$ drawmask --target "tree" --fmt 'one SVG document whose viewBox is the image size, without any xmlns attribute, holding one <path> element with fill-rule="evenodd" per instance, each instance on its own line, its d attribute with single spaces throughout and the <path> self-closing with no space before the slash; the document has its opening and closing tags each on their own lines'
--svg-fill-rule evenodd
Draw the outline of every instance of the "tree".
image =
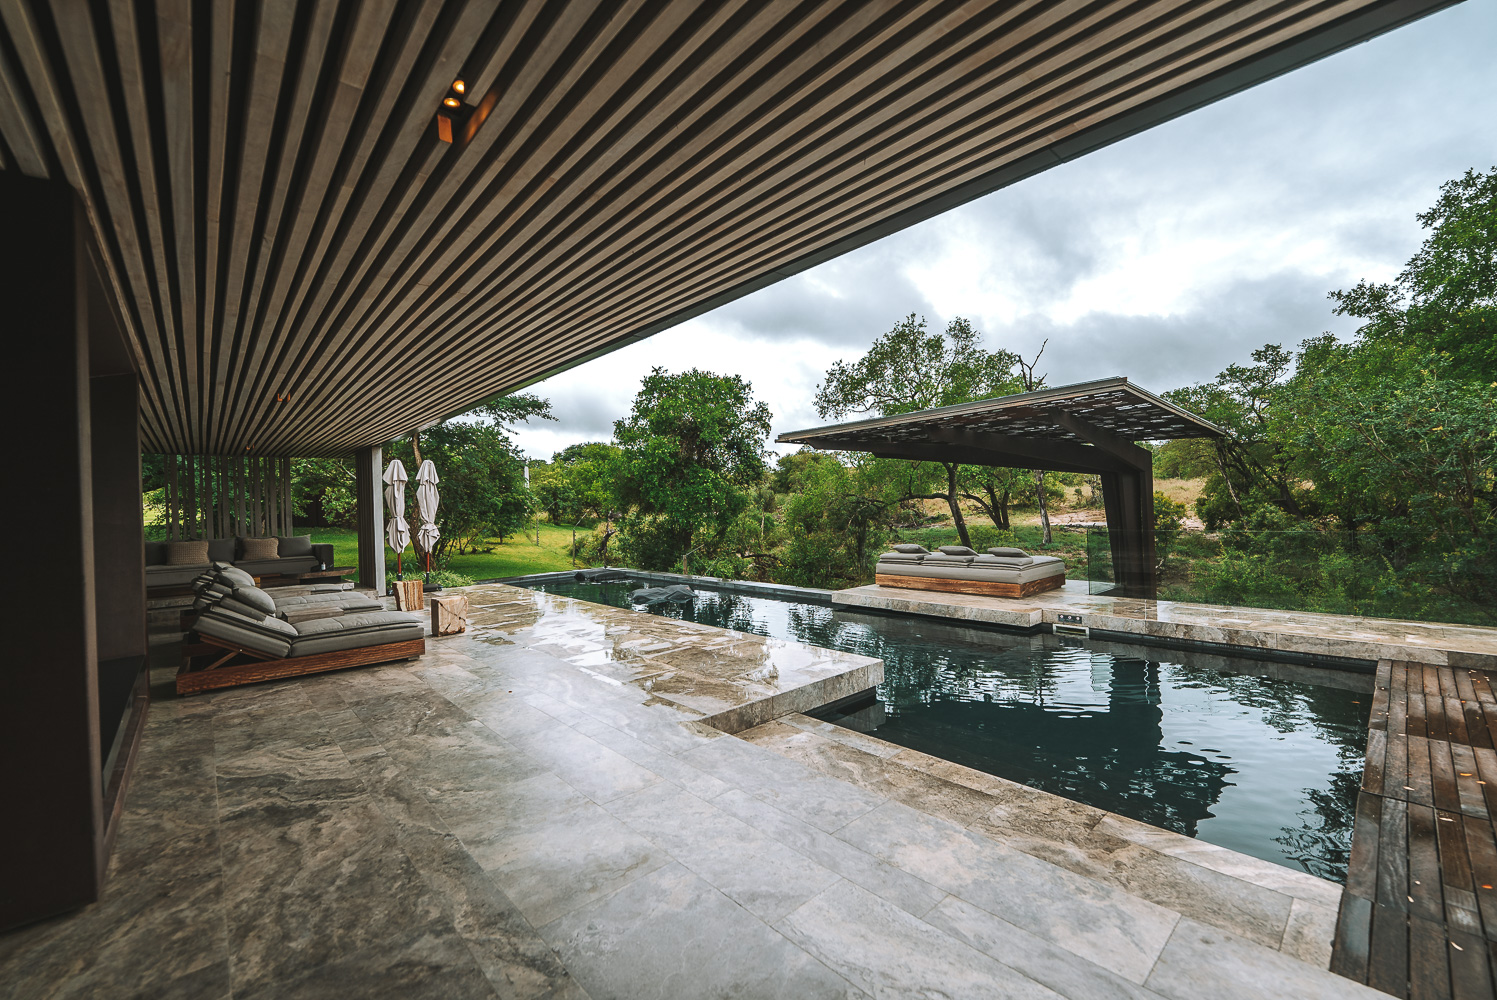
<svg viewBox="0 0 1497 1000">
<path fill-rule="evenodd" d="M 1033 476 L 1036 500 L 1041 519 L 1043 544 L 1049 545 L 1053 541 L 1047 503 L 1047 493 L 1044 470 L 1033 470 Z M 1021 358 L 1016 359 L 1020 372 L 1020 381 L 1025 392 L 1035 391 L 1043 387 L 1046 375 L 1035 375 L 1035 369 L 1048 343 L 1048 337 L 1041 345 L 1032 361 L 1026 362 Z"/>
<path fill-rule="evenodd" d="M 851 413 L 872 413 L 888 416 L 1008 394 L 1018 385 L 1013 372 L 1019 357 L 1005 350 L 989 351 L 980 347 L 981 335 L 965 318 L 952 319 L 943 333 L 929 333 L 925 320 L 912 314 L 878 339 L 862 357 L 854 362 L 835 361 L 813 399 L 821 418 L 839 419 Z M 909 492 L 908 499 L 941 499 L 946 502 L 963 545 L 971 544 L 961 506 L 960 467 L 956 462 L 918 463 L 939 469 L 944 475 L 922 475 L 923 486 Z"/>
<path fill-rule="evenodd" d="M 751 384 L 737 376 L 721 376 L 695 369 L 673 375 L 657 367 L 643 381 L 628 417 L 615 422 L 615 438 L 621 449 L 615 466 L 618 501 L 628 511 L 624 529 L 626 555 L 644 569 L 661 569 L 673 565 L 696 547 L 711 553 L 725 540 L 730 527 L 749 506 L 767 473 L 765 440 L 770 431 L 771 413 L 766 405 L 753 399 Z"/>
</svg>

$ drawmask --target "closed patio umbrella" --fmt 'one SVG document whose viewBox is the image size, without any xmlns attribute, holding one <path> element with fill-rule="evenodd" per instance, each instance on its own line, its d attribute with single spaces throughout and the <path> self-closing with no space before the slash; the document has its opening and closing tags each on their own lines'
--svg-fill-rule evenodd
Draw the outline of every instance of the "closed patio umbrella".
<svg viewBox="0 0 1497 1000">
<path fill-rule="evenodd" d="M 404 492 L 408 477 L 402 462 L 396 459 L 389 464 L 382 477 L 386 485 L 384 493 L 385 501 L 389 514 L 386 532 L 387 543 L 397 554 L 397 579 L 402 579 L 402 556 L 404 550 L 410 542 L 410 530 L 404 514 Z"/>
<path fill-rule="evenodd" d="M 418 470 L 416 480 L 419 484 L 416 493 L 419 523 L 415 541 L 417 548 L 425 557 L 427 575 L 430 573 L 430 556 L 440 536 L 440 532 L 435 522 L 435 516 L 440 497 L 436 484 L 440 481 L 432 460 L 424 460 Z"/>
</svg>

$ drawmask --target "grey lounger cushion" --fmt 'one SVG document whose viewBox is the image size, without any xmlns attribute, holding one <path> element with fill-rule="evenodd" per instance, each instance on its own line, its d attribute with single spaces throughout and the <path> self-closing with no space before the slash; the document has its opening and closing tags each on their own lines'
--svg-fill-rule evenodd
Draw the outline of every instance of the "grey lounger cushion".
<svg viewBox="0 0 1497 1000">
<path fill-rule="evenodd" d="M 293 641 L 291 655 L 300 656 L 393 643 L 421 638 L 424 632 L 421 618 L 409 613 L 396 611 L 372 611 L 306 621 L 294 626 L 299 636 Z"/>
<path fill-rule="evenodd" d="M 371 611 L 384 610 L 384 604 L 351 591 L 335 591 L 333 592 L 321 592 L 280 598 L 275 601 L 278 612 L 288 612 L 319 607 L 337 607 L 347 611 Z"/>
<path fill-rule="evenodd" d="M 200 634 L 209 636 L 272 656 L 283 657 L 288 656 L 297 633 L 293 626 L 272 617 L 267 617 L 258 621 L 232 611 L 216 607 L 202 613 L 194 627 Z"/>
<path fill-rule="evenodd" d="M 925 557 L 925 553 L 908 553 L 897 551 L 882 553 L 878 558 L 879 563 L 893 562 L 914 563 L 920 563 Z"/>
</svg>

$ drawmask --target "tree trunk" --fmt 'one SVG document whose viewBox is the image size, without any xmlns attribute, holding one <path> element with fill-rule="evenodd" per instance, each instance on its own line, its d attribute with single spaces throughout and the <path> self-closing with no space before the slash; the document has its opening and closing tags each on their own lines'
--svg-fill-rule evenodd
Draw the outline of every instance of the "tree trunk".
<svg viewBox="0 0 1497 1000">
<path fill-rule="evenodd" d="M 1052 543 L 1052 534 L 1050 521 L 1048 513 L 1044 477 L 1044 472 L 1040 470 L 1034 470 L 1034 479 L 1036 486 L 1036 492 L 1043 532 L 1042 541 L 1047 545 Z"/>
<path fill-rule="evenodd" d="M 960 544 L 964 546 L 970 547 L 970 539 L 965 521 L 960 507 L 957 482 L 958 465 L 943 463 L 947 473 L 947 489 L 946 498 L 958 533 Z"/>
</svg>

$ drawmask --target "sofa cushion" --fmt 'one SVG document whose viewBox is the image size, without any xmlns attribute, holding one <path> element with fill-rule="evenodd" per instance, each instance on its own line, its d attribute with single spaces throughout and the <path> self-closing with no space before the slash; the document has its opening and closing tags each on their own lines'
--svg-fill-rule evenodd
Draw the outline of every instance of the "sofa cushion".
<svg viewBox="0 0 1497 1000">
<path fill-rule="evenodd" d="M 155 565 L 164 565 L 166 561 L 166 541 L 145 541 L 145 562 L 146 566 Z"/>
<path fill-rule="evenodd" d="M 254 561 L 278 558 L 278 541 L 275 537 L 265 538 L 239 536 L 239 549 L 237 562 Z"/>
<path fill-rule="evenodd" d="M 913 543 L 899 543 L 892 546 L 894 552 L 905 554 L 924 554 L 928 552 L 924 547 Z"/>
<path fill-rule="evenodd" d="M 939 546 L 939 551 L 943 554 L 950 556 L 975 556 L 977 553 L 969 547 L 957 545 Z"/>
<path fill-rule="evenodd" d="M 207 567 L 205 566 L 190 566 L 157 565 L 146 567 L 146 582 L 148 587 L 169 587 L 186 586 Z"/>
<path fill-rule="evenodd" d="M 902 562 L 919 563 L 927 556 L 924 554 L 907 553 L 896 551 L 879 554 L 878 563 L 895 562 Z"/>
<path fill-rule="evenodd" d="M 199 567 L 206 566 L 210 561 L 208 553 L 208 540 L 197 540 L 193 541 L 174 541 L 166 543 L 166 566 L 190 566 Z"/>
<path fill-rule="evenodd" d="M 214 562 L 232 562 L 236 553 L 236 540 L 232 537 L 209 540 L 209 561 Z"/>
<path fill-rule="evenodd" d="M 310 534 L 294 536 L 277 536 L 276 540 L 278 544 L 277 553 L 279 557 L 312 556 L 312 543 Z"/>
<path fill-rule="evenodd" d="M 270 576 L 299 574 L 313 570 L 317 564 L 315 559 L 309 556 L 305 557 L 274 558 L 253 560 L 245 559 L 238 562 L 236 568 L 256 576 Z"/>
<path fill-rule="evenodd" d="M 955 555 L 933 554 L 924 558 L 920 564 L 924 565 L 954 567 L 961 567 L 970 566 L 976 557 L 972 555 Z"/>
</svg>

